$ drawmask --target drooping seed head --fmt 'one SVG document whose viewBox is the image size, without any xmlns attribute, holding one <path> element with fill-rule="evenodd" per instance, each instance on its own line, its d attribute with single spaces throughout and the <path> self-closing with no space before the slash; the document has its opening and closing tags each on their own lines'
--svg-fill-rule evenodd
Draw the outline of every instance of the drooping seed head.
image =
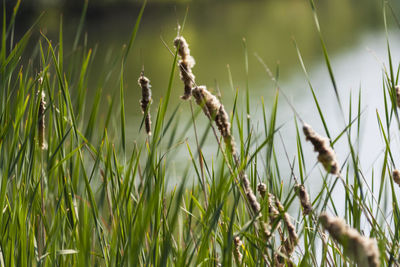
<svg viewBox="0 0 400 267">
<path fill-rule="evenodd" d="M 240 175 L 244 192 L 249 203 L 255 215 L 256 215 L 260 212 L 261 208 L 261 207 L 255 195 L 254 194 L 249 181 L 246 174 L 242 172 Z"/>
<path fill-rule="evenodd" d="M 326 214 L 327 213 L 323 213 L 318 217 L 321 223 L 325 230 L 327 230 L 332 237 L 343 246 L 344 254 L 357 263 L 359 266 L 376 267 L 380 266 L 379 251 L 376 245 L 376 241 L 367 237 L 361 235 L 358 231 L 354 229 L 349 227 L 342 219 L 336 217 L 332 217 Z"/>
<path fill-rule="evenodd" d="M 290 255 L 293 251 L 298 242 L 298 236 L 296 232 L 295 227 L 292 223 L 289 214 L 285 211 L 284 207 L 276 197 L 275 200 L 275 205 L 277 206 L 279 213 L 283 214 L 283 220 L 285 224 L 289 234 L 289 239 L 286 246 L 285 247 L 287 252 L 291 252 L 289 253 Z"/>
<path fill-rule="evenodd" d="M 332 174 L 339 174 L 339 167 L 334 150 L 332 148 L 329 143 L 329 139 L 323 137 L 319 135 L 312 129 L 310 125 L 304 123 L 303 127 L 303 131 L 306 137 L 306 140 L 312 143 L 315 151 L 318 152 L 318 161 L 322 164 L 326 171 L 330 172 Z"/>
<path fill-rule="evenodd" d="M 303 213 L 304 215 L 308 215 L 312 210 L 312 207 L 309 198 L 308 194 L 304 186 L 304 185 L 297 184 L 296 186 L 295 184 L 295 188 L 300 199 L 301 205 L 303 208 Z"/>
</svg>

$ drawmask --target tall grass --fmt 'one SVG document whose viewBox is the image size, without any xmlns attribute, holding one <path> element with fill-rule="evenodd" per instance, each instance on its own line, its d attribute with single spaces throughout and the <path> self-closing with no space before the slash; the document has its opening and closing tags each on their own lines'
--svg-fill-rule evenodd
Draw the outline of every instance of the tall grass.
<svg viewBox="0 0 400 267">
<path fill-rule="evenodd" d="M 185 125 L 177 113 L 178 107 L 171 108 L 169 101 L 178 70 L 179 45 L 172 58 L 169 81 L 165 81 L 167 89 L 156 107 L 142 111 L 152 113 L 152 136 L 141 130 L 143 137 L 130 149 L 126 140 L 136 138 L 127 134 L 126 127 L 124 80 L 126 59 L 134 43 L 146 2 L 142 6 L 127 45 L 116 58 L 105 76 L 119 68 L 119 83 L 113 96 L 103 99 L 101 78 L 93 99 L 89 102 L 86 89 L 95 51 L 81 44 L 80 37 L 87 6 L 86 0 L 71 54 L 64 51 L 62 19 L 56 45 L 43 34 L 37 39 L 30 39 L 36 29 L 34 24 L 16 43 L 12 41 L 19 0 L 9 18 L 3 5 L 0 59 L 0 176 L 0 266 L 121 266 L 181 266 L 186 265 L 237 266 L 352 266 L 363 253 L 359 244 L 344 234 L 357 236 L 356 241 L 369 240 L 373 251 L 375 241 L 378 245 L 380 266 L 399 266 L 399 210 L 396 185 L 391 177 L 396 165 L 392 152 L 392 127 L 400 128 L 397 106 L 396 89 L 400 71 L 399 64 L 392 61 L 389 43 L 387 43 L 389 66 L 383 70 L 382 86 L 385 108 L 384 114 L 376 113 L 377 123 L 385 143 L 382 165 L 374 169 L 372 180 L 361 167 L 357 146 L 362 122 L 361 89 L 356 108 L 349 102 L 349 115 L 344 113 L 343 103 L 320 27 L 314 2 L 310 0 L 317 32 L 320 37 L 322 51 L 344 125 L 337 136 L 330 130 L 328 116 L 324 114 L 308 74 L 299 47 L 295 46 L 326 136 L 330 141 L 324 144 L 332 150 L 340 139 L 347 143 L 348 157 L 340 159 L 340 173 L 318 164 L 317 153 L 308 153 L 310 147 L 301 130 L 304 122 L 293 105 L 296 153 L 282 157 L 277 154 L 276 144 L 285 143 L 280 134 L 283 126 L 277 120 L 279 97 L 289 98 L 279 86 L 278 79 L 262 61 L 269 77 L 273 80 L 276 91 L 272 104 L 262 101 L 262 134 L 258 133 L 249 114 L 251 103 L 249 85 L 246 81 L 245 108 L 241 109 L 238 91 L 234 100 L 234 111 L 216 115 L 227 117 L 222 131 L 214 112 L 201 114 L 205 107 L 201 99 L 194 105 L 193 99 L 183 103 L 191 112 Z M 192 185 L 185 180 L 172 187 L 174 176 L 170 161 L 176 146 L 185 146 L 191 161 L 184 167 L 183 178 L 196 177 Z M 346 231 L 334 234 L 327 225 L 325 210 L 333 217 L 343 217 Z M 205 140 L 211 131 L 215 145 L 214 158 L 205 158 L 203 151 Z M 323 186 L 308 198 L 311 173 L 317 173 Z M 195 132 L 195 146 L 183 141 L 182 130 Z M 344 193 L 344 206 L 338 205 L 332 192 L 340 188 Z M 235 134 L 236 150 L 231 149 L 227 132 Z M 260 207 L 256 209 L 248 191 L 254 192 Z M 245 70 L 248 75 L 248 56 L 244 40 Z M 109 105 L 101 111 L 106 117 L 100 118 L 100 106 L 105 102 Z M 206 126 L 203 132 L 196 125 L 199 121 Z M 290 178 L 284 168 L 288 163 L 290 167 Z M 34 49 L 28 48 L 28 41 L 36 44 Z M 386 28 L 386 6 L 383 7 Z"/>
</svg>

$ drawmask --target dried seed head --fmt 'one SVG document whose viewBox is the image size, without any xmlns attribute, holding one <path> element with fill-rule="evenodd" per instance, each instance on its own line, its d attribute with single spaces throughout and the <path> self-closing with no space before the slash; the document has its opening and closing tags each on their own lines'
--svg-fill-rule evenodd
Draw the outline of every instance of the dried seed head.
<svg viewBox="0 0 400 267">
<path fill-rule="evenodd" d="M 397 106 L 400 107 L 400 85 L 396 85 L 395 88 L 396 94 Z"/>
<path fill-rule="evenodd" d="M 304 215 L 308 215 L 312 210 L 312 206 L 311 206 L 308 194 L 305 189 L 304 185 L 297 184 L 295 187 L 296 190 L 300 199 L 301 205 L 303 208 L 303 213 Z"/>
<path fill-rule="evenodd" d="M 184 95 L 180 97 L 184 100 L 186 100 L 190 98 L 192 93 L 191 94 L 192 89 L 194 86 L 195 77 L 193 73 L 192 72 L 192 68 L 194 67 L 195 63 L 194 59 L 190 54 L 190 50 L 188 44 L 185 39 L 181 36 L 175 39 L 174 42 L 175 47 L 178 49 L 178 53 L 181 58 L 179 61 L 180 75 L 182 82 L 183 80 L 184 86 Z"/>
<path fill-rule="evenodd" d="M 294 247 L 297 245 L 298 241 L 298 236 L 296 232 L 295 228 L 291 221 L 290 217 L 287 212 L 286 214 L 284 207 L 283 206 L 278 199 L 275 198 L 275 204 L 277 207 L 280 213 L 283 214 L 283 219 L 289 234 L 289 238 L 285 243 L 285 249 L 287 253 L 287 255 L 289 255 L 294 251 Z"/>
<path fill-rule="evenodd" d="M 395 183 L 399 185 L 400 187 L 400 171 L 396 169 L 393 171 L 393 172 L 392 176 Z"/>
<path fill-rule="evenodd" d="M 354 261 L 360 266 L 376 267 L 380 266 L 379 257 L 379 251 L 374 240 L 361 235 L 358 231 L 354 229 L 349 227 L 342 219 L 336 217 L 332 217 L 326 214 L 327 213 L 322 213 L 319 218 L 322 225 L 329 233 L 333 238 L 343 246 L 344 250 L 344 254 L 346 255 Z"/>
<path fill-rule="evenodd" d="M 41 150 L 46 150 L 47 148 L 47 143 L 45 137 L 45 110 L 46 108 L 45 95 L 44 91 L 42 91 L 39 105 L 38 116 L 38 132 L 39 146 Z"/>
<path fill-rule="evenodd" d="M 267 188 L 266 184 L 263 183 L 259 183 L 257 187 L 257 190 L 260 194 L 262 198 L 265 198 L 265 193 L 266 195 Z"/>
<path fill-rule="evenodd" d="M 224 140 L 226 146 L 230 151 L 234 156 L 236 153 L 236 145 L 230 130 L 231 126 L 230 124 L 229 117 L 222 104 L 221 104 L 216 115 L 215 120 L 217 126 Z"/>
<path fill-rule="evenodd" d="M 253 191 L 250 186 L 250 183 L 248 179 L 246 174 L 242 172 L 240 176 L 245 194 L 248 201 L 254 213 L 254 214 L 258 214 L 261 208 L 260 204 L 258 202 L 256 197 L 253 192 Z"/>
<path fill-rule="evenodd" d="M 151 89 L 150 80 L 146 77 L 144 76 L 143 71 L 138 79 L 138 83 L 142 89 L 142 98 L 140 101 L 140 103 L 143 114 L 145 114 L 145 129 L 147 134 L 151 136 L 151 118 L 149 110 L 149 104 L 150 106 L 152 100 L 151 97 Z"/>
<path fill-rule="evenodd" d="M 234 252 L 233 250 L 235 260 L 237 265 L 240 266 L 242 264 L 242 260 L 243 258 L 242 254 L 239 249 L 243 245 L 242 242 L 238 236 L 237 236 L 235 237 L 234 238 Z"/>
<path fill-rule="evenodd" d="M 206 86 L 196 86 L 192 91 L 193 96 L 195 99 L 197 104 L 203 107 L 203 111 L 209 118 L 214 119 L 219 131 L 223 137 L 225 145 L 231 152 L 234 156 L 236 153 L 236 145 L 233 137 L 230 130 L 230 124 L 229 117 L 223 106 L 220 102 L 217 97 L 212 94 L 207 90 Z"/>
<path fill-rule="evenodd" d="M 266 223 L 265 222 L 260 220 L 261 232 L 263 236 L 265 239 L 269 239 L 270 235 L 271 236 L 270 225 Z"/>
<path fill-rule="evenodd" d="M 279 211 L 274 207 L 273 203 L 275 203 L 276 202 L 275 197 L 273 194 L 269 193 L 268 195 L 269 207 L 269 215 L 271 222 L 275 221 L 279 216 Z"/>
<path fill-rule="evenodd" d="M 335 153 L 329 143 L 329 139 L 323 137 L 319 135 L 312 129 L 310 125 L 304 123 L 303 127 L 303 131 L 306 137 L 306 140 L 312 143 L 316 152 L 318 152 L 318 161 L 324 166 L 325 170 L 333 174 L 339 174 L 339 168 Z"/>
<path fill-rule="evenodd" d="M 207 90 L 206 86 L 196 86 L 192 91 L 193 96 L 195 97 L 196 101 L 197 104 L 203 107 L 203 110 L 205 114 L 211 118 L 215 118 L 215 117 L 218 112 L 220 108 L 221 104 L 217 97 L 213 95 Z"/>
</svg>

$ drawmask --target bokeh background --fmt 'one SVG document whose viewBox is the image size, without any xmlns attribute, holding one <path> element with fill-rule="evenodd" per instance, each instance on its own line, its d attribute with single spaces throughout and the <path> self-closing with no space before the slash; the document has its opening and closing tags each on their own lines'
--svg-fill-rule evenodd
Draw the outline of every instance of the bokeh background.
<svg viewBox="0 0 400 267">
<path fill-rule="evenodd" d="M 128 145 L 144 135 L 139 129 L 142 118 L 139 102 L 141 92 L 136 82 L 143 65 L 146 75 L 151 79 L 154 103 L 151 109 L 154 113 L 167 88 L 173 57 L 162 40 L 173 50 L 173 40 L 177 33 L 178 24 L 182 25 L 186 16 L 182 34 L 188 40 L 192 54 L 197 64 L 193 69 L 197 83 L 207 85 L 210 90 L 220 95 L 228 111 L 232 111 L 234 92 L 239 91 L 238 106 L 245 117 L 244 98 L 248 81 L 252 105 L 250 112 L 255 132 L 262 136 L 262 98 L 268 111 L 275 93 L 276 87 L 255 55 L 258 55 L 279 78 L 280 86 L 289 97 L 301 116 L 319 132 L 324 132 L 294 45 L 295 39 L 301 52 L 310 77 L 330 129 L 335 134 L 339 134 L 346 127 L 339 111 L 325 63 L 309 0 L 197 1 L 159 1 L 151 0 L 147 3 L 136 39 L 127 61 L 124 76 Z M 388 36 L 385 31 L 381 0 L 320 0 L 315 1 L 321 29 L 339 88 L 339 93 L 344 101 L 345 115 L 348 110 L 350 95 L 355 102 L 361 89 L 363 116 L 360 150 L 361 161 L 366 169 L 371 168 L 385 146 L 379 135 L 375 111 L 382 109 L 382 80 L 384 67 L 387 62 L 387 40 L 390 44 L 395 66 L 399 63 L 400 25 L 396 18 L 400 16 L 400 1 L 390 1 L 387 10 Z M 101 86 L 105 95 L 112 95 L 119 92 L 119 76 L 120 66 L 113 61 L 128 42 L 142 3 L 141 1 L 91 0 L 88 5 L 78 49 L 93 48 L 94 60 L 91 67 L 87 88 L 89 96 Z M 61 20 L 63 22 L 65 61 L 74 59 L 68 57 L 68 51 L 71 53 L 85 1 L 36 0 L 23 2 L 17 18 L 15 33 L 16 39 L 41 15 L 35 34 L 40 38 L 40 31 L 57 44 Z M 293 120 L 294 114 L 282 97 L 278 112 L 278 125 L 282 126 L 281 131 L 290 155 L 295 154 L 296 140 Z M 183 92 L 183 87 L 176 72 L 171 99 L 172 105 L 180 104 L 178 115 L 184 120 L 190 112 L 189 106 L 183 104 L 179 97 Z M 181 164 L 182 159 L 188 160 L 187 148 L 183 145 L 176 152 L 177 170 Z M 206 142 L 204 149 L 206 156 L 215 152 L 215 141 L 211 137 L 210 142 Z M 339 142 L 336 149 L 339 158 L 346 158 L 348 151 L 342 150 Z M 11 12 L 15 1 L 6 1 L 7 10 Z M 193 130 L 184 135 L 192 143 Z M 245 56 L 247 52 L 249 73 L 246 73 Z M 200 130 L 208 122 L 199 120 Z M 278 154 L 284 150 L 277 146 Z"/>
</svg>

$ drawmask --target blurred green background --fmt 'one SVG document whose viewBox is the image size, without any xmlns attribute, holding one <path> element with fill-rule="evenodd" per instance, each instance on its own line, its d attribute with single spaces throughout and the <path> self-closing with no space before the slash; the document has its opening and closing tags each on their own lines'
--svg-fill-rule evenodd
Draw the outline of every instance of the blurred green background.
<svg viewBox="0 0 400 267">
<path fill-rule="evenodd" d="M 203 84 L 215 91 L 219 90 L 224 99 L 230 99 L 234 92 L 230 84 L 227 65 L 232 73 L 234 90 L 244 90 L 246 83 L 244 39 L 245 37 L 249 63 L 249 86 L 253 97 L 273 95 L 272 84 L 263 67 L 258 61 L 255 54 L 259 56 L 275 71 L 278 65 L 280 80 L 284 82 L 301 73 L 293 40 L 296 40 L 306 63 L 310 66 L 322 59 L 322 52 L 309 1 L 305 0 L 231 1 L 155 1 L 149 0 L 147 4 L 137 37 L 129 56 L 125 70 L 126 102 L 131 101 L 135 104 L 126 105 L 127 112 L 135 122 L 140 121 L 141 113 L 138 103 L 140 95 L 137 79 L 143 64 L 146 74 L 151 80 L 155 104 L 159 101 L 167 87 L 173 57 L 163 44 L 161 38 L 173 49 L 173 40 L 177 32 L 177 24 L 182 23 L 186 14 L 188 14 L 182 35 L 189 41 L 191 52 L 197 63 L 193 70 L 198 84 Z M 88 2 L 87 13 L 78 49 L 85 43 L 95 51 L 88 87 L 89 94 L 100 86 L 107 95 L 119 91 L 118 78 L 120 65 L 116 66 L 114 72 L 110 73 L 115 55 L 119 54 L 124 44 L 127 44 L 141 6 L 141 1 L 96 0 Z M 321 27 L 331 58 L 355 45 L 363 35 L 383 31 L 381 0 L 321 0 L 316 2 Z M 39 22 L 39 29 L 57 44 L 61 14 L 64 28 L 64 48 L 66 52 L 71 51 L 85 1 L 38 0 L 36 1 L 23 1 L 16 25 L 17 34 L 26 30 L 43 11 L 43 16 Z M 176 103 L 180 101 L 178 97 L 184 90 L 177 73 L 174 83 L 172 101 Z M 393 1 L 392 6 L 394 11 L 399 9 L 399 1 Z M 289 88 L 295 97 L 303 95 L 293 88 Z M 6 1 L 10 12 L 14 1 Z M 71 60 L 66 56 L 65 61 Z"/>
</svg>

